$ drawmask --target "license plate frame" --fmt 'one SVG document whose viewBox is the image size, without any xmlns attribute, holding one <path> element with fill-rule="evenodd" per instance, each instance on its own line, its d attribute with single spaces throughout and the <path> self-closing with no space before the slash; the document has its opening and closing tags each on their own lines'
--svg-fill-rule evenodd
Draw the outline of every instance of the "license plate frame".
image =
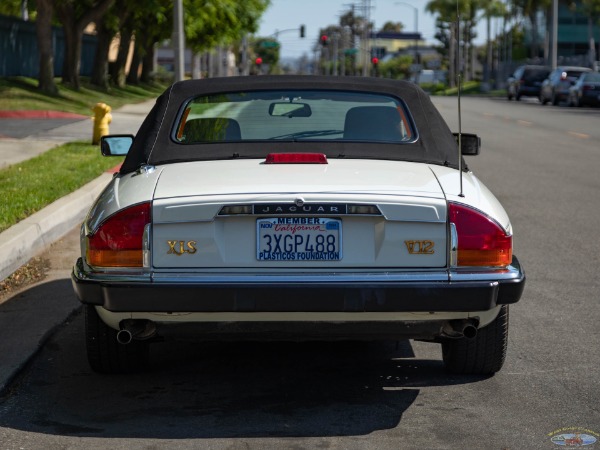
<svg viewBox="0 0 600 450">
<path fill-rule="evenodd" d="M 275 261 L 288 262 L 299 262 L 338 261 L 342 260 L 342 220 L 338 218 L 320 217 L 269 217 L 265 218 L 258 218 L 256 222 L 257 237 L 256 246 L 256 260 L 263 262 L 271 262 Z"/>
</svg>

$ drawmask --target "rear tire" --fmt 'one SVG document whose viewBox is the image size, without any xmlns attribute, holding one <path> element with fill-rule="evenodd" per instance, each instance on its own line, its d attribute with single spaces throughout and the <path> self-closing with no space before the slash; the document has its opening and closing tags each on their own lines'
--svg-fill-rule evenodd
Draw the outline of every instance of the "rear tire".
<svg viewBox="0 0 600 450">
<path fill-rule="evenodd" d="M 478 330 L 476 337 L 472 339 L 463 338 L 457 339 L 449 339 L 442 342 L 442 350 L 443 360 L 446 368 L 450 373 L 469 375 L 490 375 L 499 371 L 504 363 L 507 349 L 508 337 L 509 311 L 508 305 L 503 305 L 496 319 L 488 325 Z"/>
<path fill-rule="evenodd" d="M 95 372 L 107 374 L 130 373 L 142 370 L 146 367 L 148 360 L 148 353 L 149 342 L 134 340 L 130 343 L 125 345 L 118 343 L 116 337 L 117 331 L 109 327 L 102 321 L 93 305 L 85 305 L 85 322 L 86 344 L 88 361 L 91 367 Z"/>
</svg>

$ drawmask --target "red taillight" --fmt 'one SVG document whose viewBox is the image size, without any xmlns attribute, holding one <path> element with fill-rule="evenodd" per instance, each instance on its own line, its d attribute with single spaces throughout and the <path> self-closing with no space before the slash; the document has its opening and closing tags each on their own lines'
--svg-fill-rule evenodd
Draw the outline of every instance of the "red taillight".
<svg viewBox="0 0 600 450">
<path fill-rule="evenodd" d="M 88 236 L 87 243 L 87 261 L 91 266 L 108 267 L 143 267 L 143 238 L 145 226 L 150 222 L 151 203 L 142 203 L 118 212 L 104 221 L 93 235 Z"/>
<path fill-rule="evenodd" d="M 449 207 L 449 221 L 455 225 L 458 237 L 457 266 L 486 266 L 505 267 L 511 264 L 512 258 L 512 236 L 507 234 L 499 224 L 481 212 L 464 205 L 450 202 Z"/>
<path fill-rule="evenodd" d="M 265 161 L 265 164 L 328 164 L 326 155 L 321 153 L 269 153 Z"/>
</svg>

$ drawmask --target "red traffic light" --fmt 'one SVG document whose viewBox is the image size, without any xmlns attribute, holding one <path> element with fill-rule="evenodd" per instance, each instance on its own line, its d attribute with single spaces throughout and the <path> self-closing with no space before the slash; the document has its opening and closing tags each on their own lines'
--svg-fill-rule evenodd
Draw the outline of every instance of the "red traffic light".
<svg viewBox="0 0 600 450">
<path fill-rule="evenodd" d="M 327 45 L 329 40 L 329 37 L 326 35 L 322 35 L 320 39 L 321 44 L 323 45 Z"/>
<path fill-rule="evenodd" d="M 257 57 L 255 60 L 256 65 L 261 65 L 263 63 L 263 59 L 261 57 Z"/>
<path fill-rule="evenodd" d="M 373 65 L 377 65 L 379 62 L 379 58 L 375 57 L 374 56 L 371 60 L 371 61 Z"/>
</svg>

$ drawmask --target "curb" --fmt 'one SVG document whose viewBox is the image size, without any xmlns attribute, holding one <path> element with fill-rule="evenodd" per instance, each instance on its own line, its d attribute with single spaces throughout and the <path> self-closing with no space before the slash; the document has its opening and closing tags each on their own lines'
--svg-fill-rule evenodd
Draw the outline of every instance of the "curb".
<svg viewBox="0 0 600 450">
<path fill-rule="evenodd" d="M 82 120 L 91 117 L 80 114 L 67 112 L 46 110 L 13 110 L 15 111 L 2 110 L 0 113 L 0 118 L 23 119 L 80 119 Z"/>
<path fill-rule="evenodd" d="M 112 177 L 112 174 L 107 172 L 76 191 L 60 199 L 8 229 L 0 234 L 0 280 L 5 279 L 36 255 L 47 249 L 52 243 L 61 238 L 79 223 L 81 223 L 94 200 L 101 193 Z"/>
</svg>

